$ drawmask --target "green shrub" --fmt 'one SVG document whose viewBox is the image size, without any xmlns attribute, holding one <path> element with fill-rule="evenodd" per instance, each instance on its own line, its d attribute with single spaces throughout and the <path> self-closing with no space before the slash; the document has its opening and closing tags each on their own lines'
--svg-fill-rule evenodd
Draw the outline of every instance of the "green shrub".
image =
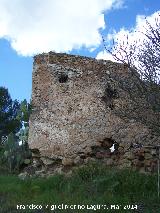
<svg viewBox="0 0 160 213">
<path fill-rule="evenodd" d="M 46 178 L 30 178 L 23 181 L 12 175 L 6 176 L 0 175 L 0 201 L 1 199 L 1 194 L 6 201 L 1 204 L 0 209 L 2 206 L 4 212 L 15 212 L 7 210 L 9 209 L 14 210 L 17 204 L 23 203 L 24 205 L 33 203 L 36 204 L 48 205 L 57 204 L 86 204 L 91 205 L 100 204 L 115 205 L 117 204 L 122 206 L 129 204 L 135 204 L 143 206 L 145 213 L 153 212 L 158 213 L 160 208 L 159 198 L 157 196 L 157 188 L 156 175 L 149 175 L 141 174 L 137 172 L 128 170 L 109 169 L 99 164 L 92 164 L 81 168 L 77 169 L 73 172 L 72 176 L 67 177 L 63 175 L 56 175 L 52 177 Z M 133 212 L 130 210 L 115 210 L 118 212 Z M 75 212 L 80 212 L 82 211 L 72 211 L 68 208 L 68 213 Z M 93 212 L 91 211 L 84 211 L 83 212 Z M 104 211 L 97 211 L 100 212 L 106 212 Z M 57 209 L 56 212 L 60 212 Z M 108 212 L 112 212 L 110 209 Z M 89 177 L 89 172 L 91 174 Z M 87 178 L 85 181 L 85 176 Z M 46 212 L 46 210 L 42 209 Z"/>
<path fill-rule="evenodd" d="M 8 167 L 9 171 L 12 172 L 19 171 L 19 170 L 21 166 L 22 165 L 27 162 L 28 165 L 29 161 L 30 157 L 31 159 L 31 153 L 28 146 L 27 142 L 23 141 L 25 142 L 20 146 L 18 140 L 13 133 L 10 133 L 6 142 L 4 145 L 3 151 L 3 155 L 2 158 L 4 162 L 5 162 Z M 26 160 L 27 158 L 28 160 L 28 161 Z"/>
</svg>

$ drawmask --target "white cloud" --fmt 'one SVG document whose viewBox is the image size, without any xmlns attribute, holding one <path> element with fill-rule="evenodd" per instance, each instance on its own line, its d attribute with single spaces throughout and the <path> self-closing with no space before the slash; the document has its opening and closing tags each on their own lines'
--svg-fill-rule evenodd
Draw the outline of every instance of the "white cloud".
<svg viewBox="0 0 160 213">
<path fill-rule="evenodd" d="M 108 53 L 110 52 L 103 51 L 101 51 L 97 54 L 96 59 L 101 59 L 113 61 L 116 61 L 112 55 L 113 54 Z"/>
<path fill-rule="evenodd" d="M 52 50 L 59 52 L 64 51 L 69 51 L 75 48 L 80 48 L 81 46 L 85 46 L 90 49 L 99 45 L 101 41 L 101 37 L 98 29 L 105 27 L 104 17 L 103 12 L 110 10 L 114 8 L 121 7 L 124 0 L 44 0 L 0 0 L 0 38 L 5 38 L 9 40 L 13 48 L 20 54 L 26 56 L 35 54 Z"/>
<path fill-rule="evenodd" d="M 143 15 L 138 15 L 137 14 L 135 27 L 129 29 L 121 28 L 119 32 L 117 32 L 114 30 L 113 29 L 112 33 L 107 34 L 106 38 L 105 40 L 107 41 L 106 46 L 108 48 L 110 48 L 112 43 L 111 41 L 114 39 L 115 43 L 115 45 L 119 51 L 122 44 L 124 50 L 124 47 L 128 53 L 129 50 L 130 52 L 129 48 L 131 44 L 136 44 L 135 53 L 139 51 L 140 51 L 140 46 L 145 39 L 147 39 L 147 37 L 145 35 L 147 29 L 146 20 L 150 23 L 152 27 L 155 27 L 156 25 L 155 19 L 159 17 L 160 11 L 157 11 L 151 15 L 147 17 L 146 17 Z M 102 51 L 97 54 L 97 59 L 106 59 L 106 61 L 109 57 L 112 61 L 114 61 L 113 57 L 108 53 L 105 52 L 107 51 Z M 112 52 L 118 56 L 118 58 L 123 59 L 125 58 L 125 56 L 122 51 L 118 52 L 117 53 L 116 47 L 115 50 Z"/>
</svg>

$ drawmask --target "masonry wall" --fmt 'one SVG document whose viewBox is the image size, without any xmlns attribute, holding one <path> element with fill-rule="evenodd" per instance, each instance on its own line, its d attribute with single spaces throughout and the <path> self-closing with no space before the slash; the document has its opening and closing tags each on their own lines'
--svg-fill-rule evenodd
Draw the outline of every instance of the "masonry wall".
<svg viewBox="0 0 160 213">
<path fill-rule="evenodd" d="M 30 120 L 29 145 L 32 150 L 39 150 L 41 157 L 45 157 L 53 159 L 61 159 L 63 164 L 73 164 L 77 162 L 81 162 L 88 158 L 96 157 L 98 159 L 108 159 L 108 156 L 116 156 L 108 151 L 113 144 L 117 144 L 116 151 L 118 154 L 111 164 L 115 161 L 123 162 L 116 165 L 122 164 L 125 159 L 119 155 L 125 156 L 132 144 L 136 143 L 145 144 L 156 143 L 157 138 L 152 136 L 149 129 L 143 124 L 137 122 L 133 119 L 126 120 L 114 113 L 116 110 L 128 105 L 129 96 L 123 89 L 118 87 L 118 77 L 126 79 L 128 75 L 128 68 L 127 66 L 109 61 L 98 60 L 90 58 L 64 54 L 51 53 L 38 55 L 34 58 L 32 99 L 33 111 Z M 133 76 L 132 83 L 135 80 Z M 126 159 L 130 158 L 126 155 Z M 105 143 L 110 144 L 109 146 Z"/>
</svg>

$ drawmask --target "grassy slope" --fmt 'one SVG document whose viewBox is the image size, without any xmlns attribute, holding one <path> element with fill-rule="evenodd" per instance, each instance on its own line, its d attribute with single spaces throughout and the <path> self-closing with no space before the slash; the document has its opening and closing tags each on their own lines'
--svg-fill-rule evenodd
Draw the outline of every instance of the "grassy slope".
<svg viewBox="0 0 160 213">
<path fill-rule="evenodd" d="M 67 204 L 121 204 L 122 206 L 126 204 L 135 204 L 143 203 L 145 206 L 145 213 L 160 212 L 160 202 L 157 196 L 157 186 L 156 175 L 153 176 L 141 174 L 127 170 L 121 170 L 107 169 L 104 167 L 96 164 L 92 164 L 74 171 L 73 175 L 70 177 L 65 177 L 62 175 L 58 175 L 45 179 L 36 179 L 20 180 L 15 176 L 0 175 L 0 212 L 4 213 L 15 212 L 52 212 L 43 209 L 43 211 L 14 211 L 17 204 L 32 204 L 32 203 L 44 205 L 60 204 L 62 203 Z M 132 212 L 130 209 L 129 211 L 120 209 L 122 210 L 114 210 L 95 211 L 98 212 Z M 68 210 L 64 211 L 55 211 L 58 212 L 96 212 L 91 210 L 83 211 Z"/>
</svg>

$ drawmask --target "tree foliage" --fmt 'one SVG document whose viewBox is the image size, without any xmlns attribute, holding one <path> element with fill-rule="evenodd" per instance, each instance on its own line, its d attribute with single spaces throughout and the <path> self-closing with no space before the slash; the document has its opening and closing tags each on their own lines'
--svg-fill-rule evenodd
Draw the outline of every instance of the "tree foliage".
<svg viewBox="0 0 160 213">
<path fill-rule="evenodd" d="M 10 172 L 16 171 L 20 169 L 24 164 L 26 164 L 30 163 L 31 153 L 28 146 L 28 142 L 29 122 L 29 118 L 31 111 L 31 105 L 25 100 L 20 103 L 16 100 L 13 101 L 8 91 L 9 90 L 4 87 L 0 87 L 0 141 L 3 146 L 0 146 L 1 149 L 0 162 L 1 163 L 8 168 Z M 21 140 L 21 146 L 19 143 Z"/>
<path fill-rule="evenodd" d="M 31 110 L 31 104 L 26 101 L 28 100 L 24 99 L 21 103 L 20 106 L 20 110 L 18 112 L 17 118 L 23 123 L 24 127 L 28 127 L 29 125 L 29 119 L 31 112 L 32 108 Z"/>
<path fill-rule="evenodd" d="M 20 105 L 18 101 L 16 100 L 13 101 L 8 91 L 9 90 L 4 87 L 0 87 L 0 138 L 5 135 L 7 135 L 12 132 L 14 133 L 14 134 L 18 132 L 22 126 L 21 122 L 17 117 L 18 113 L 20 109 Z"/>
<path fill-rule="evenodd" d="M 118 62 L 126 64 L 128 68 L 128 78 L 124 79 L 118 79 L 119 87 L 127 92 L 132 103 L 134 103 L 132 108 L 126 107 L 126 109 L 119 110 L 118 113 L 120 116 L 132 118 L 147 125 L 156 131 L 160 133 L 160 13 L 155 20 L 155 24 L 154 26 L 146 19 L 145 31 L 141 32 L 137 32 L 145 39 L 139 43 L 139 41 L 135 40 L 131 42 L 129 35 L 126 35 L 123 41 L 113 41 L 112 48 L 110 49 L 106 46 L 106 42 L 103 38 L 105 50 L 112 54 L 113 58 Z M 134 84 L 129 80 L 134 77 Z M 126 82 L 131 82 L 128 83 L 126 88 Z"/>
</svg>

